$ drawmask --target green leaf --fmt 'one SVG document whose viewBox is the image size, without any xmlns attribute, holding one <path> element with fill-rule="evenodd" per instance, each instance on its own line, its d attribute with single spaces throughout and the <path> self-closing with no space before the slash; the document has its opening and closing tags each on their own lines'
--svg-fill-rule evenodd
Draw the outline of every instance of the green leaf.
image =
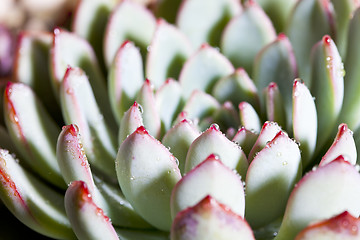
<svg viewBox="0 0 360 240">
<path fill-rule="evenodd" d="M 243 68 L 239 68 L 235 70 L 235 72 L 222 78 L 215 84 L 212 94 L 220 103 L 224 103 L 226 101 L 230 101 L 236 106 L 243 101 L 249 102 L 254 108 L 260 110 L 259 100 L 256 86 L 255 85 L 246 72 Z"/>
<path fill-rule="evenodd" d="M 241 146 L 245 154 L 248 156 L 250 152 L 258 137 L 258 134 L 249 130 L 244 127 L 241 127 L 237 132 L 233 138 L 232 141 L 236 143 Z"/>
<path fill-rule="evenodd" d="M 292 10 L 297 1 L 298 0 L 257 0 L 258 3 L 270 18 L 277 32 L 283 32 L 285 29 L 285 27 L 290 16 Z"/>
<path fill-rule="evenodd" d="M 146 60 L 146 77 L 151 80 L 154 84 L 156 89 L 160 87 L 168 78 L 178 79 L 180 71 L 183 65 L 188 58 L 192 52 L 192 48 L 188 40 L 183 33 L 178 30 L 175 26 L 169 24 L 163 20 L 157 20 L 157 25 L 150 45 Z"/>
<path fill-rule="evenodd" d="M 311 224 L 304 229 L 296 236 L 296 240 L 309 240 L 325 238 L 332 239 L 339 239 L 354 238 L 352 239 L 360 238 L 360 233 L 358 230 L 360 227 L 360 218 L 353 217 L 349 212 L 345 211 L 344 212 L 329 219 L 315 223 Z"/>
<path fill-rule="evenodd" d="M 11 83 L 9 82 L 6 89 L 4 97 L 4 110 L 5 122 L 11 138 L 14 143 L 28 165 L 43 178 L 55 185 L 65 190 L 66 186 L 61 174 L 56 158 L 56 142 L 60 129 L 46 111 L 41 103 L 37 98 L 31 88 L 24 84 L 20 83 Z"/>
<path fill-rule="evenodd" d="M 249 103 L 245 102 L 241 102 L 239 105 L 239 109 L 240 119 L 241 126 L 243 126 L 247 129 L 251 131 L 258 132 L 260 132 L 261 126 L 261 122 L 259 117 L 256 111 Z"/>
<path fill-rule="evenodd" d="M 115 165 L 114 161 L 116 156 L 116 142 L 114 134 L 107 125 L 93 94 L 88 78 L 82 70 L 78 68 L 69 68 L 66 73 L 63 80 L 60 91 L 61 107 L 66 124 L 75 124 L 79 127 L 81 134 L 81 140 L 89 161 L 92 164 L 103 173 L 107 174 L 110 178 L 115 176 Z"/>
<path fill-rule="evenodd" d="M 263 125 L 259 135 L 248 156 L 248 160 L 250 164 L 251 162 L 258 152 L 264 148 L 268 142 L 272 140 L 277 134 L 280 130 L 281 132 L 281 127 L 275 122 L 270 122 L 268 121 L 263 124 Z"/>
<path fill-rule="evenodd" d="M 343 105 L 344 91 L 344 68 L 340 56 L 334 43 L 330 37 L 326 35 L 313 49 L 312 59 L 311 60 L 312 65 L 311 80 L 312 84 L 310 88 L 312 94 L 315 98 L 316 107 L 318 119 L 318 128 L 317 151 L 325 144 L 335 126 L 340 113 L 340 111 Z"/>
<path fill-rule="evenodd" d="M 339 123 L 344 122 L 348 125 L 350 129 L 357 131 L 360 126 L 360 120 L 359 116 L 360 112 L 360 95 L 358 94 L 360 87 L 360 70 L 357 66 L 357 64 L 360 60 L 360 50 L 358 47 L 360 39 L 360 9 L 357 9 L 354 14 L 351 20 L 349 27 L 347 47 L 347 52 L 345 60 L 345 64 L 346 74 L 344 84 L 344 101 Z"/>
<path fill-rule="evenodd" d="M 53 45 L 51 51 L 51 61 L 50 68 L 52 75 L 52 82 L 56 92 L 56 96 L 59 97 L 60 93 L 59 93 L 61 84 L 65 74 L 69 66 L 74 67 L 78 67 L 84 70 L 87 76 L 96 100 L 101 108 L 106 120 L 114 130 L 118 128 L 116 122 L 112 113 L 109 98 L 103 97 L 108 95 L 104 76 L 103 76 L 99 66 L 94 52 L 89 43 L 85 40 L 74 34 L 61 29 L 56 28 L 54 31 Z"/>
<path fill-rule="evenodd" d="M 179 10 L 177 18 L 177 24 L 180 30 L 186 34 L 195 48 L 199 47 L 206 42 L 213 46 L 218 46 L 220 41 L 221 34 L 227 23 L 236 15 L 241 12 L 241 6 L 238 1 L 232 0 L 189 0 L 183 2 Z"/>
<path fill-rule="evenodd" d="M 233 170 L 235 170 L 244 178 L 248 167 L 248 162 L 244 153 L 238 145 L 226 138 L 218 128 L 217 124 L 213 124 L 204 132 L 196 139 L 194 140 L 189 149 L 186 159 L 185 168 L 185 172 L 188 172 L 202 162 L 211 154 L 217 154 L 222 161 L 224 165 Z"/>
<path fill-rule="evenodd" d="M 336 18 L 335 17 L 336 23 L 336 44 L 342 57 L 345 58 L 347 52 L 346 51 L 347 43 L 349 39 L 348 40 L 349 28 L 349 24 L 352 17 L 356 9 L 360 6 L 360 2 L 357 0 L 331 0 L 335 12 Z"/>
<path fill-rule="evenodd" d="M 100 63 L 100 64 L 104 71 L 106 69 L 104 61 L 103 50 L 103 43 L 106 26 L 108 20 L 111 12 L 116 6 L 117 0 L 81 0 L 77 6 L 72 24 L 72 31 L 81 37 L 86 39 L 92 46 Z"/>
<path fill-rule="evenodd" d="M 110 68 L 108 78 L 108 89 L 111 107 L 114 114 L 118 122 L 121 120 L 126 110 L 129 109 L 135 100 L 137 94 L 144 82 L 144 77 L 142 60 L 139 49 L 130 41 L 125 41 L 120 47 L 117 52 L 115 56 L 114 60 Z"/>
<path fill-rule="evenodd" d="M 165 231 L 169 231 L 171 226 L 170 201 L 171 192 L 176 183 L 182 178 L 174 156 L 170 153 L 168 149 L 157 140 L 150 136 L 144 127 L 140 127 L 127 138 L 124 141 L 120 146 L 116 160 L 116 167 L 118 180 L 121 188 L 125 196 L 134 208 L 144 219 L 157 228 Z"/>
<path fill-rule="evenodd" d="M 40 181 L 21 167 L 17 160 L 6 150 L 0 149 L 0 199 L 13 214 L 24 224 L 35 231 L 52 238 L 61 239 L 75 239 L 75 236 L 71 228 L 70 222 L 68 220 L 65 212 L 63 196 L 52 188 Z"/>
<path fill-rule="evenodd" d="M 316 145 L 318 124 L 317 119 L 317 115 L 315 103 L 313 98 L 309 90 L 305 85 L 300 79 L 295 79 L 293 86 L 293 93 L 292 91 L 293 99 L 293 132 L 295 140 L 300 143 L 300 147 L 302 158 L 302 163 L 304 168 L 308 166 L 313 155 L 315 151 Z M 322 137 L 321 135 L 318 137 Z"/>
<path fill-rule="evenodd" d="M 300 179 L 302 170 L 301 165 L 301 160 L 300 151 L 298 145 L 292 140 L 281 130 L 272 141 L 270 141 L 255 157 L 252 161 L 247 172 L 246 179 L 246 202 L 245 215 L 247 220 L 252 227 L 256 229 L 272 222 L 282 215 L 285 209 L 287 200 L 296 182 Z"/>
<path fill-rule="evenodd" d="M 173 224 L 171 232 L 171 240 L 191 240 L 206 239 L 210 240 L 221 239 L 232 239 L 255 240 L 252 230 L 246 221 L 240 216 L 229 210 L 227 206 L 219 203 L 210 196 L 207 196 L 197 204 L 179 213 L 176 217 Z"/>
<path fill-rule="evenodd" d="M 360 176 L 356 167 L 347 162 L 341 156 L 335 160 L 306 174 L 297 184 L 292 192 L 288 201 L 282 224 L 278 233 L 275 239 L 278 240 L 293 239 L 303 229 L 311 223 L 327 219 L 341 213 L 345 210 L 357 217 L 360 213 L 360 208 L 359 204 L 360 198 Z"/>
<path fill-rule="evenodd" d="M 215 49 L 211 47 L 207 44 L 203 44 L 198 51 L 193 54 L 186 62 L 181 72 L 179 77 L 179 81 L 183 89 L 183 94 L 186 99 L 191 95 L 194 90 L 204 90 L 207 94 L 211 92 L 216 82 L 221 78 L 230 74 L 234 72 L 234 69 L 230 62 L 220 53 Z"/>
<path fill-rule="evenodd" d="M 138 127 L 143 126 L 143 121 L 142 116 L 143 110 L 141 105 L 140 105 L 136 102 L 134 102 L 134 103 L 130 108 L 124 115 L 121 121 L 118 139 L 118 141 L 120 144 L 125 140 L 127 136 L 134 132 Z"/>
<path fill-rule="evenodd" d="M 150 11 L 143 6 L 133 1 L 122 1 L 111 14 L 106 29 L 104 43 L 104 53 L 106 65 L 110 66 L 118 49 L 125 40 L 133 41 L 140 49 L 143 58 L 144 60 L 147 52 L 147 47 L 150 43 L 156 27 L 156 19 Z"/>
<path fill-rule="evenodd" d="M 170 149 L 173 154 L 178 160 L 179 164 L 178 165 L 181 173 L 184 174 L 185 172 L 185 166 L 186 156 L 189 148 L 192 143 L 200 134 L 199 130 L 196 127 L 193 122 L 188 120 L 184 119 L 168 131 L 164 136 L 162 140 L 162 144 Z"/>
<path fill-rule="evenodd" d="M 286 127 L 286 116 L 284 106 L 285 104 L 280 91 L 277 84 L 275 82 L 271 82 L 264 90 L 265 99 L 266 113 L 266 118 L 268 121 L 277 122 L 280 126 L 285 127 Z"/>
<path fill-rule="evenodd" d="M 161 133 L 161 121 L 159 113 L 156 105 L 156 101 L 155 96 L 153 91 L 154 87 L 151 82 L 147 79 L 144 83 L 137 96 L 136 101 L 142 106 L 143 112 L 142 116 L 144 125 L 152 136 L 156 137 L 154 138 L 159 138 Z"/>
<path fill-rule="evenodd" d="M 91 240 L 102 239 L 117 240 L 119 239 L 116 232 L 111 223 L 110 219 L 104 213 L 102 209 L 97 206 L 94 202 L 85 182 L 80 181 L 76 181 L 71 183 L 65 194 L 65 204 L 66 212 L 76 235 L 80 240 Z"/>
<path fill-rule="evenodd" d="M 155 95 L 157 110 L 160 115 L 161 120 L 162 124 L 162 132 L 165 133 L 172 127 L 172 124 L 179 112 L 182 107 L 183 103 L 182 94 L 182 90 L 180 84 L 176 81 L 172 79 L 168 79 L 158 90 Z"/>
<path fill-rule="evenodd" d="M 254 82 L 260 92 L 272 82 L 277 84 L 283 100 L 286 116 L 286 128 L 291 130 L 292 116 L 292 106 L 291 102 L 292 96 L 291 92 L 293 80 L 297 77 L 297 67 L 295 58 L 292 47 L 287 37 L 283 34 L 279 34 L 276 40 L 269 44 L 259 52 L 255 59 L 253 76 Z M 263 98 L 260 94 L 260 99 L 264 99 Z"/>
<path fill-rule="evenodd" d="M 184 107 L 181 113 L 180 113 L 175 121 L 176 124 L 185 118 L 186 118 L 197 123 L 202 119 L 203 119 L 212 115 L 216 110 L 220 108 L 220 104 L 210 95 L 203 92 L 204 91 L 195 90 L 191 95 L 186 102 Z"/>
<path fill-rule="evenodd" d="M 202 162 L 189 172 L 177 183 L 172 192 L 171 201 L 171 214 L 173 219 L 181 211 L 196 204 L 201 200 L 208 195 L 210 195 L 219 202 L 227 206 L 235 213 L 243 217 L 244 217 L 245 207 L 245 197 L 243 184 L 240 176 L 235 173 L 223 164 L 217 155 L 211 154 Z"/>
<path fill-rule="evenodd" d="M 35 93 L 40 98 L 48 112 L 52 115 L 52 117 L 58 121 L 61 121 L 61 115 L 59 115 L 60 109 L 58 102 L 56 98 L 57 94 L 52 91 L 51 79 L 49 69 L 49 67 L 43 67 L 49 65 L 49 54 L 52 43 L 52 34 L 43 32 L 22 32 L 19 38 L 17 45 L 16 56 L 14 64 L 13 78 L 15 82 L 21 82 L 31 87 Z"/>
<path fill-rule="evenodd" d="M 276 34 L 271 22 L 264 12 L 255 1 L 251 0 L 246 2 L 243 12 L 233 18 L 226 27 L 223 33 L 220 46 L 223 53 L 233 64 L 236 68 L 241 67 L 245 69 L 248 73 L 252 73 L 252 68 L 256 54 L 266 45 L 276 39 Z"/>
<path fill-rule="evenodd" d="M 343 155 L 345 159 L 346 160 L 353 165 L 355 165 L 357 160 L 357 154 L 355 142 L 353 136 L 353 132 L 348 128 L 346 124 L 341 124 L 338 129 L 338 132 L 335 138 L 333 143 L 328 150 L 324 156 L 323 156 L 319 165 L 320 166 L 327 164 L 335 159 L 340 155 Z"/>
<path fill-rule="evenodd" d="M 307 86 L 311 86 L 309 77 L 310 75 L 310 66 L 311 68 L 310 60 L 311 50 L 314 44 L 318 42 L 325 34 L 335 35 L 335 23 L 333 7 L 329 0 L 303 0 L 297 2 L 287 22 L 286 34 L 289 38 L 294 50 L 299 71 L 299 75 L 305 82 Z"/>
</svg>

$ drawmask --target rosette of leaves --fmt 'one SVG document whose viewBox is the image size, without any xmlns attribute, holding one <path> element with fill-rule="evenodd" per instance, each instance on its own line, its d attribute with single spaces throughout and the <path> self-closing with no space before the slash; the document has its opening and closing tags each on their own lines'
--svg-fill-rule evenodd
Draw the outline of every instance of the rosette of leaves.
<svg viewBox="0 0 360 240">
<path fill-rule="evenodd" d="M 71 31 L 57 28 L 51 33 L 24 32 L 19 37 L 13 80 L 5 86 L 3 102 L 4 125 L 1 129 L 0 174 L 0 196 L 3 203 L 25 225 L 46 236 L 59 239 L 253 239 L 270 239 L 359 238 L 360 190 L 356 143 L 359 139 L 359 109 L 357 61 L 360 56 L 357 46 L 359 37 L 360 12 L 357 1 L 317 0 L 285 1 L 260 1 L 211 0 L 161 1 L 148 8 L 130 1 L 83 1 L 78 6 Z"/>
</svg>

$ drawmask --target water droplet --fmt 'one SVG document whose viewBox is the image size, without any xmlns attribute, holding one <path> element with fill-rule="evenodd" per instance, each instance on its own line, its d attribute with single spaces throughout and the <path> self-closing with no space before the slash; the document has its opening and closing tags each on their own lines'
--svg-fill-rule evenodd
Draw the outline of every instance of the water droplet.
<svg viewBox="0 0 360 240">
<path fill-rule="evenodd" d="M 136 177 L 132 176 L 130 178 L 131 181 L 135 180 L 135 178 Z"/>
<path fill-rule="evenodd" d="M 214 123 L 212 125 L 211 123 L 210 129 L 212 129 L 218 131 L 220 130 L 220 128 L 218 124 Z"/>
<path fill-rule="evenodd" d="M 288 163 L 289 162 L 285 161 L 281 164 L 284 166 L 288 165 Z"/>
<path fill-rule="evenodd" d="M 71 88 L 67 88 L 66 93 L 69 94 L 73 94 L 73 89 Z"/>
<path fill-rule="evenodd" d="M 281 152 L 277 152 L 277 157 L 281 157 L 282 155 L 282 153 Z"/>
<path fill-rule="evenodd" d="M 151 46 L 149 46 L 151 45 L 147 46 L 147 52 L 150 52 L 151 50 Z"/>
<path fill-rule="evenodd" d="M 143 112 L 143 108 L 139 103 L 138 105 L 138 109 L 141 114 L 143 114 L 144 110 Z"/>
</svg>

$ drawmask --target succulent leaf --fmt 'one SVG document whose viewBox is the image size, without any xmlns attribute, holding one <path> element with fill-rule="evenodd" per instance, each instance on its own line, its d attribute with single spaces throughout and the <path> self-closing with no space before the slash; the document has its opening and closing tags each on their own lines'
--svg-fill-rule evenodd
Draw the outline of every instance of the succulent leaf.
<svg viewBox="0 0 360 240">
<path fill-rule="evenodd" d="M 318 135 L 317 142 L 318 148 L 322 147 L 332 132 L 340 113 L 341 108 L 343 104 L 344 92 L 344 67 L 342 63 L 341 58 L 333 41 L 328 35 L 325 35 L 320 42 L 315 45 L 313 49 L 312 61 L 311 90 L 312 94 L 315 98 L 318 121 Z"/>
<path fill-rule="evenodd" d="M 220 41 L 220 37 L 223 30 L 230 19 L 241 12 L 241 6 L 238 1 L 232 0 L 186 0 L 181 4 L 177 18 L 177 24 L 180 30 L 186 34 L 194 47 L 197 48 L 206 42 L 213 46 L 218 46 Z"/>
<path fill-rule="evenodd" d="M 84 150 L 80 141 L 80 135 L 78 127 L 73 124 L 71 125 L 65 126 L 59 136 L 57 146 L 57 159 L 64 178 L 67 183 L 70 184 L 75 181 L 81 181 L 85 183 L 88 191 L 92 196 L 92 200 L 97 206 L 101 208 L 106 215 L 111 219 L 113 224 L 117 226 L 130 227 L 150 228 L 150 225 L 145 222 L 133 209 L 119 190 L 115 188 L 95 177 L 97 183 L 95 184 Z"/>
<path fill-rule="evenodd" d="M 295 79 L 293 86 L 292 96 L 293 100 L 292 102 L 293 106 L 293 132 L 295 140 L 300 143 L 300 147 L 302 154 L 302 161 L 304 169 L 310 162 L 311 158 L 315 151 L 316 145 L 318 124 L 317 119 L 317 115 L 315 103 L 313 98 L 309 90 L 303 82 L 299 79 Z"/>
<path fill-rule="evenodd" d="M 6 150 L 0 149 L 0 199 L 7 207 L 19 220 L 32 229 L 42 234 L 53 238 L 64 239 L 74 239 L 75 237 L 70 224 L 66 216 L 64 205 L 64 200 L 63 196 L 53 189 L 36 178 L 20 166 L 17 160 Z"/>
<path fill-rule="evenodd" d="M 147 56 L 146 63 L 146 77 L 150 79 L 154 84 L 156 89 L 160 87 L 168 78 L 178 79 L 181 68 L 192 52 L 192 48 L 189 41 L 182 32 L 178 30 L 175 26 L 169 24 L 164 20 L 157 20 L 157 25 L 151 42 Z"/>
<path fill-rule="evenodd" d="M 164 136 L 162 140 L 162 144 L 170 149 L 174 156 L 178 159 L 179 163 L 178 167 L 181 173 L 185 173 L 185 166 L 186 156 L 189 148 L 192 143 L 200 134 L 200 133 L 192 121 L 184 119 L 168 131 Z"/>
<path fill-rule="evenodd" d="M 238 145 L 226 138 L 218 128 L 217 124 L 213 124 L 204 132 L 196 139 L 192 143 L 187 154 L 185 165 L 185 172 L 188 172 L 202 162 L 211 154 L 215 154 L 219 156 L 224 165 L 233 170 L 236 170 L 244 179 L 248 166 L 248 162 L 246 157 L 243 151 Z"/>
<path fill-rule="evenodd" d="M 338 128 L 338 132 L 335 138 L 333 143 L 328 150 L 324 156 L 323 156 L 319 165 L 320 166 L 327 164 L 335 159 L 340 155 L 343 155 L 345 159 L 351 163 L 351 164 L 355 165 L 357 160 L 357 154 L 355 142 L 353 136 L 353 132 L 348 128 L 346 124 L 341 124 Z"/>
<path fill-rule="evenodd" d="M 106 68 L 105 67 L 103 52 L 103 44 L 104 38 L 103 38 L 105 31 L 107 22 L 111 12 L 114 8 L 118 0 L 81 0 L 76 8 L 74 18 L 72 22 L 72 31 L 81 37 L 86 39 L 90 43 L 93 48 L 100 63 L 102 68 Z"/>
<path fill-rule="evenodd" d="M 309 64 L 311 50 L 314 44 L 318 42 L 325 34 L 334 35 L 335 33 L 335 24 L 333 7 L 330 0 L 304 0 L 300 1 L 297 1 L 288 19 L 286 30 L 286 34 L 289 38 L 292 44 L 296 58 L 296 61 L 298 65 L 299 75 L 305 81 L 306 85 L 311 86 L 309 77 L 310 75 L 310 68 L 311 64 Z"/>
<path fill-rule="evenodd" d="M 253 107 L 253 106 L 246 102 L 241 102 L 239 105 L 240 122 L 242 126 L 251 131 L 258 132 L 260 132 L 261 126 L 261 122 L 259 117 L 256 111 Z"/>
<path fill-rule="evenodd" d="M 281 94 L 277 84 L 275 82 L 271 82 L 264 90 L 266 111 L 267 120 L 269 121 L 276 122 L 282 127 L 286 127 L 286 117 L 284 105 L 285 105 L 284 100 Z"/>
<path fill-rule="evenodd" d="M 349 25 L 350 21 L 349 21 L 353 16 L 354 12 L 360 5 L 360 1 L 356 0 L 331 0 L 334 10 L 336 17 L 335 19 L 336 23 L 336 44 L 339 50 L 340 54 L 343 58 L 345 57 L 347 52 L 346 51 L 348 32 L 349 34 Z"/>
<path fill-rule="evenodd" d="M 288 201 L 283 221 L 278 234 L 275 240 L 288 239 L 292 239 L 303 229 L 312 222 L 324 220 L 346 211 L 355 216 L 360 215 L 360 208 L 359 204 L 360 198 L 360 175 L 354 166 L 349 163 L 340 155 L 337 159 L 306 174 L 297 184 L 292 192 Z"/>
<path fill-rule="evenodd" d="M 257 93 L 257 89 L 255 85 L 246 72 L 243 68 L 237 68 L 235 72 L 231 74 L 220 79 L 216 84 L 213 89 L 212 94 L 220 103 L 224 103 L 226 101 L 230 101 L 236 106 L 243 101 L 249 102 L 255 109 L 259 110 L 260 106 L 259 105 L 259 101 Z"/>
<path fill-rule="evenodd" d="M 224 205 L 220 204 L 210 196 L 207 196 L 196 205 L 185 210 L 179 213 L 176 217 L 173 224 L 171 234 L 171 240 L 195 240 L 200 239 L 217 240 L 236 239 L 253 240 L 255 239 L 252 231 L 247 222 L 240 216 L 236 214 Z"/>
<path fill-rule="evenodd" d="M 249 166 L 246 176 L 246 202 L 245 215 L 246 219 L 252 227 L 256 229 L 272 222 L 282 215 L 285 209 L 287 200 L 296 182 L 300 179 L 302 171 L 300 151 L 298 145 L 292 140 L 281 130 L 255 157 Z"/>
<path fill-rule="evenodd" d="M 5 122 L 11 138 L 14 143 L 28 165 L 43 178 L 46 179 L 53 184 L 61 188 L 65 189 L 66 187 L 65 183 L 61 175 L 59 167 L 56 160 L 56 140 L 59 133 L 60 129 L 46 111 L 41 103 L 37 98 L 31 88 L 24 84 L 20 83 L 11 83 L 9 82 L 6 88 L 4 99 Z"/>
<path fill-rule="evenodd" d="M 144 7 L 133 1 L 121 1 L 112 13 L 110 17 L 105 31 L 104 48 L 104 53 L 106 65 L 110 66 L 118 49 L 124 41 L 128 40 L 134 42 L 140 49 L 143 59 L 145 59 L 147 48 L 151 41 L 156 27 L 156 20 L 152 13 Z"/>
<path fill-rule="evenodd" d="M 171 192 L 176 183 L 182 178 L 174 156 L 170 153 L 168 149 L 155 139 L 148 134 L 144 127 L 139 127 L 136 131 L 129 136 L 120 146 L 116 160 L 116 167 L 119 184 L 125 196 L 137 212 L 147 221 L 154 226 L 165 231 L 169 231 L 171 225 L 170 204 L 169 206 Z"/>
<path fill-rule="evenodd" d="M 143 65 L 142 60 L 139 49 L 130 41 L 125 41 L 119 48 L 115 56 L 113 63 L 110 68 L 109 72 L 108 81 L 108 89 L 111 106 L 114 114 L 119 123 L 125 112 L 131 105 L 134 101 L 139 90 L 143 84 L 144 80 Z"/>
<path fill-rule="evenodd" d="M 297 67 L 295 58 L 291 44 L 288 38 L 283 34 L 279 34 L 276 39 L 261 50 L 257 55 L 254 64 L 253 78 L 255 84 L 260 91 L 266 87 L 272 82 L 277 83 L 282 96 L 285 109 L 287 125 L 282 127 L 287 129 L 291 129 L 292 117 L 291 119 L 292 110 L 291 99 L 292 97 L 291 92 L 293 80 L 298 76 Z M 260 98 L 263 99 L 261 96 L 260 94 Z"/>
<path fill-rule="evenodd" d="M 147 79 L 145 81 L 138 94 L 136 100 L 142 107 L 143 111 L 142 115 L 144 126 L 146 127 L 150 134 L 156 138 L 159 138 L 161 133 L 161 121 L 159 113 L 157 109 L 155 96 L 154 91 L 154 87 L 151 82 Z"/>
<path fill-rule="evenodd" d="M 182 91 L 180 84 L 176 81 L 172 79 L 167 79 L 164 83 L 158 90 L 155 95 L 157 110 L 160 116 L 162 124 L 162 132 L 167 132 L 172 126 L 173 122 L 178 115 L 180 110 L 183 106 Z"/>
<path fill-rule="evenodd" d="M 233 138 L 232 141 L 236 143 L 241 146 L 245 154 L 248 156 L 250 152 L 258 137 L 258 134 L 245 128 L 246 127 L 241 127 L 237 132 Z"/>
<path fill-rule="evenodd" d="M 59 116 L 60 108 L 53 91 L 51 91 L 52 86 L 51 85 L 50 73 L 49 68 L 43 67 L 49 64 L 49 53 L 52 43 L 52 34 L 44 32 L 37 34 L 33 32 L 22 32 L 18 39 L 15 61 L 14 60 L 13 81 L 23 83 L 31 87 L 35 93 L 42 101 L 48 112 L 57 120 L 59 120 Z"/>
<path fill-rule="evenodd" d="M 231 102 L 224 102 L 226 103 L 222 104 L 220 108 L 216 110 L 216 111 L 213 115 L 214 122 L 217 122 L 221 130 L 222 129 L 236 128 L 239 126 L 240 122 L 238 117 L 238 113 L 237 111 Z"/>
<path fill-rule="evenodd" d="M 202 162 L 189 172 L 177 183 L 172 192 L 170 204 L 171 204 L 171 213 L 173 220 L 178 212 L 193 206 L 209 194 L 220 203 L 225 205 L 238 215 L 244 217 L 245 207 L 245 197 L 243 185 L 241 177 L 223 164 L 217 155 L 211 154 Z"/>
<path fill-rule="evenodd" d="M 360 61 L 360 52 L 357 47 L 359 42 L 360 36 L 359 25 L 360 27 L 360 7 L 354 13 L 354 14 L 349 25 L 349 29 L 347 41 L 347 52 L 345 60 L 346 71 L 346 75 L 344 81 L 344 98 L 343 107 L 342 111 L 340 115 L 340 121 L 346 123 L 349 127 L 355 131 L 359 130 L 360 122 L 359 117 L 360 101 L 360 97 L 358 93 L 358 89 L 360 88 L 360 84 L 358 80 L 360 76 L 360 72 L 358 67 L 356 63 Z"/>
<path fill-rule="evenodd" d="M 114 160 L 116 156 L 116 142 L 115 137 L 108 126 L 97 104 L 87 77 L 81 69 L 69 67 L 65 75 L 61 85 L 60 94 L 61 105 L 65 122 L 68 124 L 74 123 L 79 127 L 81 134 L 81 140 L 89 161 L 92 164 L 99 170 L 111 177 L 115 177 L 115 171 Z"/>
<path fill-rule="evenodd" d="M 248 156 L 248 159 L 249 163 L 251 162 L 257 153 L 258 152 L 265 147 L 267 143 L 273 139 L 281 129 L 281 127 L 275 122 L 270 122 L 268 121 L 263 124 L 263 125 L 257 139 L 250 152 Z"/>
<path fill-rule="evenodd" d="M 258 3 L 269 17 L 271 20 L 277 32 L 283 32 L 284 30 L 292 10 L 297 1 L 298 0 L 257 0 Z"/>
<path fill-rule="evenodd" d="M 220 53 L 215 49 L 211 47 L 207 44 L 203 44 L 186 62 L 180 73 L 179 80 L 183 90 L 183 94 L 186 99 L 191 95 L 194 90 L 201 90 L 207 93 L 211 92 L 216 82 L 221 78 L 230 74 L 234 72 L 234 68 L 227 58 L 226 58 Z"/>
<path fill-rule="evenodd" d="M 244 10 L 230 21 L 224 30 L 220 45 L 223 53 L 232 63 L 236 68 L 241 67 L 245 69 L 248 73 L 252 73 L 254 59 L 259 50 L 276 38 L 276 34 L 273 26 L 269 18 L 254 0 L 250 0 L 245 3 Z"/>
<path fill-rule="evenodd" d="M 143 110 L 142 106 L 140 105 L 135 101 L 133 105 L 130 108 L 124 115 L 121 121 L 119 132 L 118 142 L 121 143 L 125 140 L 127 136 L 134 132 L 138 127 L 143 126 L 142 112 Z"/>
<path fill-rule="evenodd" d="M 185 114 L 187 119 L 197 122 L 201 119 L 205 119 L 204 118 L 212 115 L 215 111 L 221 107 L 220 105 L 215 98 L 210 95 L 198 90 L 194 90 L 194 91 L 186 102 L 182 112 L 178 115 L 177 119 L 175 122 L 177 123 L 184 119 L 183 115 Z"/>
<path fill-rule="evenodd" d="M 356 218 L 346 211 L 344 212 L 327 220 L 312 224 L 307 227 L 303 230 L 296 236 L 295 240 L 305 240 L 320 239 L 318 240 L 325 239 L 331 239 L 338 240 L 342 239 L 355 240 L 360 237 L 359 227 L 360 229 L 360 222 L 359 218 Z"/>
<path fill-rule="evenodd" d="M 84 70 L 88 77 L 93 92 L 97 102 L 102 110 L 104 115 L 112 128 L 116 129 L 117 125 L 112 113 L 109 98 L 105 98 L 102 96 L 107 96 L 107 93 L 104 76 L 103 76 L 96 58 L 94 51 L 89 43 L 84 39 L 72 33 L 62 29 L 56 28 L 53 34 L 53 43 L 50 56 L 51 60 L 50 69 L 52 77 L 52 83 L 55 90 L 55 94 L 58 98 L 60 94 L 59 91 L 65 74 L 69 66 L 74 67 L 78 67 Z"/>
<path fill-rule="evenodd" d="M 116 232 L 111 223 L 110 219 L 104 213 L 102 209 L 97 206 L 94 202 L 85 182 L 80 181 L 76 181 L 71 183 L 65 194 L 65 204 L 66 212 L 68 216 L 73 228 L 76 235 L 80 240 L 84 239 L 99 239 L 103 238 L 111 240 L 119 239 Z"/>
</svg>

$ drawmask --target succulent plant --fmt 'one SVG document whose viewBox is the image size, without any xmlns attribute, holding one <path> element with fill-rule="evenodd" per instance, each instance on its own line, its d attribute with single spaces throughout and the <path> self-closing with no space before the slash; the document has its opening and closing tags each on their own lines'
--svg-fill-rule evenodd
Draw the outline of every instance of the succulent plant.
<svg viewBox="0 0 360 240">
<path fill-rule="evenodd" d="M 0 129 L 0 200 L 24 224 L 40 234 L 57 239 L 170 239 L 174 240 L 227 239 L 359 239 L 360 181 L 356 143 L 360 142 L 359 99 L 357 92 L 360 86 L 357 64 L 360 53 L 357 46 L 360 35 L 360 2 L 351 0 L 249 0 L 242 3 L 235 0 L 212 0 L 156 1 L 147 7 L 131 1 L 82 0 L 77 7 L 71 31 L 56 27 L 53 32 L 24 32 L 19 35 L 13 70 L 13 81 L 5 85 L 3 101 L 4 121 Z"/>
</svg>

